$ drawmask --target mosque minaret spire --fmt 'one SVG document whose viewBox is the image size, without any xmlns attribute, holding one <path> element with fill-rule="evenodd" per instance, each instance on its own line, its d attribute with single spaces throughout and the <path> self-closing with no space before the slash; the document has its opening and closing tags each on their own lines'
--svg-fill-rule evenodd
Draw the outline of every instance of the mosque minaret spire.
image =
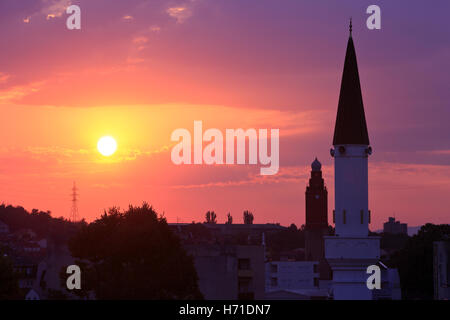
<svg viewBox="0 0 450 320">
<path fill-rule="evenodd" d="M 379 237 L 368 237 L 369 231 L 368 227 L 371 219 L 371 213 L 368 206 L 368 159 L 372 152 L 370 145 L 361 89 L 355 49 L 352 34 L 352 23 L 350 19 L 349 34 L 340 91 L 333 141 L 333 147 L 330 152 L 334 159 L 335 199 L 335 207 L 333 211 L 333 221 L 335 225 L 335 236 L 325 237 L 325 255 L 333 271 L 333 293 L 335 299 L 372 299 L 372 293 L 366 286 L 367 275 L 366 270 L 368 265 L 376 263 L 379 258 Z"/>
</svg>

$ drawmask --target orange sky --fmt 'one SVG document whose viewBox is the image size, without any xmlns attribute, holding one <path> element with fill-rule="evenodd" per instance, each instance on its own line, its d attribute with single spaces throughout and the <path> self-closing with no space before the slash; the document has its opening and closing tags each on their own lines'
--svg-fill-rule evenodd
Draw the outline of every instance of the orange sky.
<svg viewBox="0 0 450 320">
<path fill-rule="evenodd" d="M 171 222 L 202 221 L 207 210 L 216 210 L 220 222 L 224 222 L 228 211 L 241 223 L 243 211 L 249 209 L 255 213 L 255 223 L 278 222 L 304 224 L 304 193 L 312 160 L 317 156 L 323 163 L 324 175 L 329 191 L 329 210 L 334 207 L 332 158 L 329 156 L 347 36 L 346 23 L 349 14 L 354 16 L 354 34 L 369 133 L 374 151 L 369 168 L 369 200 L 374 219 L 372 229 L 377 229 L 391 215 L 411 225 L 449 222 L 450 166 L 450 131 L 444 120 L 449 118 L 449 89 L 444 67 L 449 65 L 449 45 L 441 40 L 447 36 L 438 19 L 408 20 L 399 5 L 385 5 L 396 18 L 388 21 L 378 34 L 365 29 L 364 5 L 344 4 L 330 20 L 319 13 L 323 10 L 322 4 L 301 4 L 288 0 L 284 7 L 266 1 L 258 6 L 240 5 L 236 2 L 198 0 L 148 3 L 144 1 L 108 2 L 108 9 L 102 10 L 101 1 L 27 0 L 23 6 L 8 0 L 3 4 L 0 31 L 0 111 L 3 119 L 0 132 L 0 198 L 4 203 L 52 211 L 54 216 L 70 216 L 72 182 L 76 181 L 80 195 L 78 204 L 80 215 L 90 221 L 100 215 L 104 208 L 149 202 Z M 273 176 L 259 176 L 259 166 L 175 166 L 170 159 L 170 133 L 179 127 L 193 131 L 193 120 L 201 120 L 205 128 L 280 128 L 280 172 Z M 64 7 L 68 3 L 79 3 L 83 14 L 82 31 L 66 31 Z M 110 158 L 102 157 L 96 149 L 97 140 L 106 134 L 116 137 L 118 151 Z M 431 38 L 420 31 L 423 26 L 434 31 Z M 413 2 L 413 16 L 420 13 L 421 5 Z M 408 37 L 411 30 L 417 30 L 416 38 Z M 417 44 L 423 36 L 428 46 Z"/>
</svg>

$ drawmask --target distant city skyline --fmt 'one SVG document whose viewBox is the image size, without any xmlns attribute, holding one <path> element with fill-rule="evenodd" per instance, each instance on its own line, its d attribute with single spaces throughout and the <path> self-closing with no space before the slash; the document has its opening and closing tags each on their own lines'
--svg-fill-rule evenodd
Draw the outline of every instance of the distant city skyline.
<svg viewBox="0 0 450 320">
<path fill-rule="evenodd" d="M 365 23 L 368 1 L 319 2 L 290 0 L 280 3 L 269 1 L 168 1 L 76 1 L 82 11 L 82 29 L 69 31 L 65 26 L 65 5 L 71 1 L 4 0 L 0 6 L 0 111 L 4 120 L 0 130 L 0 201 L 28 209 L 50 210 L 54 216 L 70 217 L 72 184 L 76 180 L 79 196 L 77 200 L 79 217 L 91 221 L 97 218 L 109 207 L 148 202 L 171 222 L 202 222 L 207 210 L 215 210 L 219 224 L 225 222 L 230 211 L 234 223 L 241 223 L 244 209 L 253 212 L 256 223 L 304 224 L 305 210 L 304 192 L 310 175 L 310 164 L 317 157 L 322 164 L 323 177 L 328 191 L 328 216 L 330 225 L 334 201 L 334 182 L 331 149 L 348 31 L 348 17 L 353 17 L 353 29 L 369 135 L 374 152 L 369 165 L 369 207 L 373 216 L 370 229 L 375 232 L 391 215 L 413 227 L 427 223 L 450 223 L 450 144 L 448 71 L 450 67 L 450 32 L 446 16 L 450 9 L 450 2 L 438 0 L 431 6 L 424 1 L 377 1 L 382 11 L 382 30 L 368 30 Z M 280 170 L 275 176 L 259 176 L 259 166 L 175 166 L 170 159 L 170 133 L 177 128 L 193 129 L 194 120 L 201 120 L 206 128 L 280 128 Z M 117 140 L 117 152 L 107 159 L 96 150 L 98 139 L 109 134 Z"/>
</svg>

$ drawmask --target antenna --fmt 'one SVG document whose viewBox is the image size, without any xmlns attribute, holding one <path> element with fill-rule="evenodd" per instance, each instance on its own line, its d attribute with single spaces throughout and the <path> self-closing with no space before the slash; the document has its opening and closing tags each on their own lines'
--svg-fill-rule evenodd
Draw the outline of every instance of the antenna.
<svg viewBox="0 0 450 320">
<path fill-rule="evenodd" d="M 74 180 L 72 190 L 72 205 L 70 215 L 70 221 L 74 222 L 78 222 L 78 209 L 77 204 L 78 196 L 77 189 L 78 191 Z"/>
<path fill-rule="evenodd" d="M 352 35 L 352 17 L 350 17 L 350 21 L 349 28 L 350 38 Z"/>
</svg>

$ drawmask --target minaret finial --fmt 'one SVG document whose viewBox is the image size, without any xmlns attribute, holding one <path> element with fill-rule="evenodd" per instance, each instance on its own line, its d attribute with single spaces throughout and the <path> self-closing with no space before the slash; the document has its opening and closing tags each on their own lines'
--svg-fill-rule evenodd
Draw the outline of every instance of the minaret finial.
<svg viewBox="0 0 450 320">
<path fill-rule="evenodd" d="M 349 26 L 350 38 L 352 35 L 352 17 L 350 17 L 350 22 Z"/>
</svg>

